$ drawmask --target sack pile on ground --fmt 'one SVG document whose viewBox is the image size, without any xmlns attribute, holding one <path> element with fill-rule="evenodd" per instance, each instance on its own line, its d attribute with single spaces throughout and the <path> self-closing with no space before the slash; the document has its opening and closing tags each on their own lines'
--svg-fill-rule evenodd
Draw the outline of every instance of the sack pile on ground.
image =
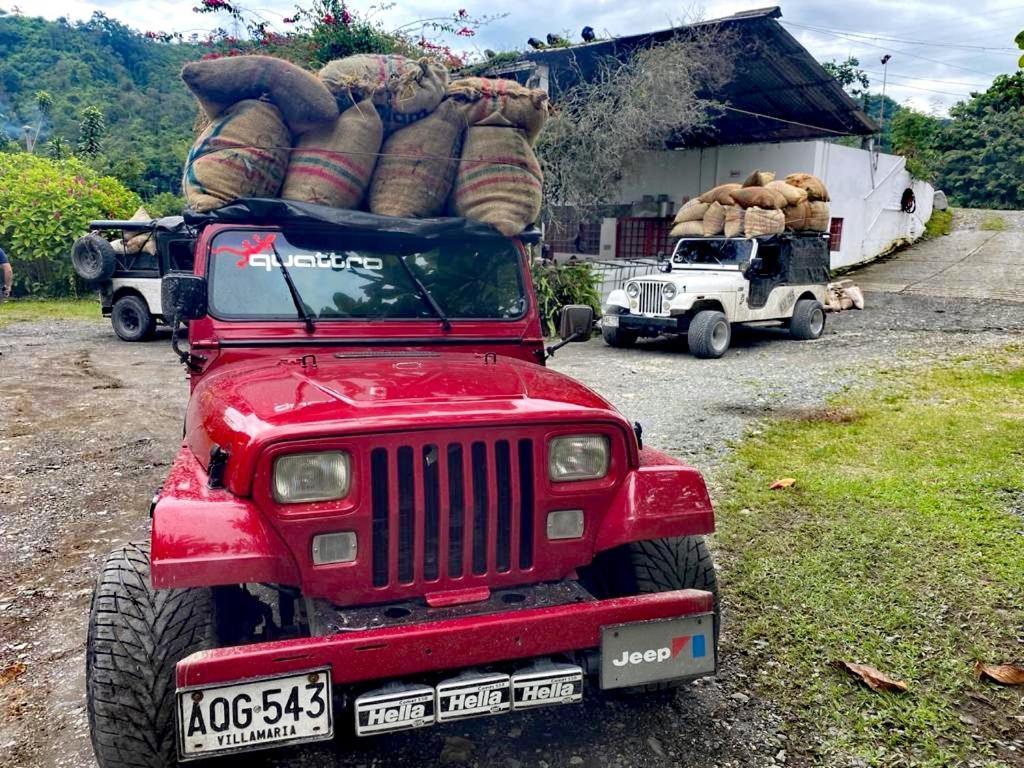
<svg viewBox="0 0 1024 768">
<path fill-rule="evenodd" d="M 827 190 L 821 180 L 810 174 L 793 172 L 780 181 L 774 172 L 758 170 L 749 175 L 742 184 L 733 183 L 721 184 L 686 202 L 677 213 L 671 233 L 672 237 L 724 236 L 729 237 L 752 237 L 780 233 L 787 230 L 827 232 L 829 228 L 829 198 Z"/>
<path fill-rule="evenodd" d="M 849 279 L 845 279 L 833 283 L 829 283 L 827 287 L 825 307 L 827 311 L 838 312 L 853 309 L 864 309 L 865 302 L 862 290 Z"/>
<path fill-rule="evenodd" d="M 446 68 L 429 59 L 414 60 L 394 55 L 359 55 L 331 61 L 315 75 L 285 61 L 268 56 L 240 56 L 192 62 L 183 67 L 182 77 L 209 119 L 188 156 L 182 184 L 186 202 L 192 210 L 205 213 L 243 197 L 274 197 L 400 217 L 461 216 L 489 223 L 506 235 L 519 234 L 540 214 L 542 174 L 532 147 L 551 110 L 545 93 L 505 80 L 466 78 L 449 82 Z"/>
</svg>

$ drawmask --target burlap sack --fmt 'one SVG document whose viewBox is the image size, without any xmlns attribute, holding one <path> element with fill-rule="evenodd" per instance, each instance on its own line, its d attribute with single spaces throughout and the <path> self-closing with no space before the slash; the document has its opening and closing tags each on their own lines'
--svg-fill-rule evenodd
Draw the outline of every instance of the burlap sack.
<svg viewBox="0 0 1024 768">
<path fill-rule="evenodd" d="M 726 214 L 725 207 L 716 201 L 708 206 L 708 208 L 702 220 L 702 234 L 706 237 L 718 236 L 723 234 Z"/>
<path fill-rule="evenodd" d="M 457 215 L 491 224 L 507 237 L 518 234 L 539 217 L 542 198 L 542 171 L 524 132 L 516 128 L 500 114 L 494 114 L 475 126 L 468 128 L 453 190 L 453 207 Z"/>
<path fill-rule="evenodd" d="M 527 88 L 512 80 L 471 77 L 452 81 L 446 90 L 447 98 L 459 105 L 469 125 L 475 125 L 496 112 L 501 114 L 515 126 L 525 131 L 531 145 L 540 133 L 549 115 L 550 107 L 547 94 L 543 90 Z"/>
<path fill-rule="evenodd" d="M 152 255 L 156 255 L 156 247 L 155 238 L 151 232 L 142 232 L 131 237 L 123 243 L 123 248 L 122 253 L 129 255 L 137 254 L 145 250 Z M 139 206 L 129 221 L 136 222 L 145 222 L 152 221 L 152 218 L 143 206 Z"/>
<path fill-rule="evenodd" d="M 766 188 L 779 193 L 785 198 L 785 205 L 795 205 L 807 201 L 807 194 L 806 190 L 791 185 L 783 181 L 772 181 L 766 185 Z"/>
<path fill-rule="evenodd" d="M 779 193 L 763 187 L 752 186 L 732 191 L 731 196 L 735 203 L 744 208 L 757 207 L 764 209 L 778 209 L 785 205 L 785 198 Z"/>
<path fill-rule="evenodd" d="M 702 221 L 685 221 L 676 223 L 670 232 L 670 237 L 676 238 L 689 237 L 696 237 L 703 236 L 703 225 Z"/>
<path fill-rule="evenodd" d="M 701 202 L 698 197 L 690 200 L 682 206 L 675 216 L 674 223 L 680 223 L 688 221 L 701 221 L 710 204 Z"/>
<path fill-rule="evenodd" d="M 186 161 L 183 179 L 183 192 L 187 205 L 196 212 L 210 211 L 240 197 L 273 197 L 278 194 L 287 169 L 291 137 L 279 111 L 270 104 L 255 100 L 244 100 L 228 108 L 222 116 L 212 121 L 193 146 Z"/>
<path fill-rule="evenodd" d="M 807 229 L 820 232 L 828 232 L 830 229 L 830 218 L 829 203 L 822 201 L 813 201 L 809 203 L 810 213 L 807 223 Z"/>
<path fill-rule="evenodd" d="M 741 185 L 733 183 L 727 183 L 715 187 L 700 195 L 698 199 L 702 202 L 709 204 L 716 201 L 724 206 L 735 204 L 730 193 L 741 188 Z"/>
<path fill-rule="evenodd" d="M 395 132 L 385 142 L 369 193 L 369 209 L 376 214 L 417 218 L 441 215 L 451 191 L 458 165 L 462 138 L 465 128 L 465 118 L 457 106 L 445 100 L 432 114 L 416 123 Z"/>
<path fill-rule="evenodd" d="M 785 227 L 785 217 L 781 210 L 767 210 L 756 207 L 746 208 L 744 219 L 744 232 L 746 237 L 753 237 L 784 232 Z"/>
<path fill-rule="evenodd" d="M 340 109 L 347 109 L 353 104 L 370 97 L 380 113 L 386 132 L 391 132 L 425 117 L 437 108 L 443 98 L 448 81 L 448 71 L 437 62 L 427 58 L 412 60 L 399 55 L 360 54 L 328 62 L 319 72 L 319 77 L 334 96 Z"/>
<path fill-rule="evenodd" d="M 829 196 L 826 188 L 823 182 L 815 176 L 805 173 L 794 173 L 788 175 L 785 180 L 788 184 L 805 190 L 808 194 L 809 201 L 829 201 Z"/>
<path fill-rule="evenodd" d="M 735 238 L 744 236 L 745 210 L 737 205 L 723 206 L 725 213 L 725 220 L 723 229 L 725 237 Z"/>
<path fill-rule="evenodd" d="M 808 230 L 811 216 L 811 204 L 805 200 L 797 204 L 786 206 L 783 210 L 786 228 L 796 231 Z"/>
<path fill-rule="evenodd" d="M 181 77 L 211 118 L 216 118 L 232 105 L 242 100 L 266 98 L 278 108 L 285 122 L 293 133 L 300 134 L 320 126 L 331 123 L 338 118 L 338 110 L 330 92 L 316 76 L 287 61 L 267 56 L 247 55 L 189 62 L 182 68 Z"/>
<path fill-rule="evenodd" d="M 756 170 L 745 179 L 742 185 L 744 187 L 762 187 L 766 186 L 776 178 L 775 172 Z"/>
<path fill-rule="evenodd" d="M 376 109 L 367 101 L 348 109 L 330 126 L 308 132 L 300 137 L 292 152 L 280 196 L 285 199 L 322 204 L 333 207 L 349 209 L 358 207 L 363 198 L 374 171 L 383 138 L 383 127 Z"/>
</svg>

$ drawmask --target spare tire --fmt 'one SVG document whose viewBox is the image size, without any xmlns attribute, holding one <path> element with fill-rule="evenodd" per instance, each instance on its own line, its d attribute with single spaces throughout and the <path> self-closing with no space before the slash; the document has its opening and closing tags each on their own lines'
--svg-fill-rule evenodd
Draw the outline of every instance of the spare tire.
<svg viewBox="0 0 1024 768">
<path fill-rule="evenodd" d="M 110 279 L 116 269 L 116 256 L 113 246 L 97 234 L 92 233 L 79 238 L 72 247 L 71 258 L 73 266 L 77 274 L 84 280 L 88 282 L 101 282 Z"/>
</svg>

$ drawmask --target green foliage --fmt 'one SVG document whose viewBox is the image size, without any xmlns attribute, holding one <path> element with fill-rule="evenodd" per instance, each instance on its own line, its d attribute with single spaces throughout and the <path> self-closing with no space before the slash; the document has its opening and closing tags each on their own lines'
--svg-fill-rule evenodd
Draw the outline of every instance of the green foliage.
<svg viewBox="0 0 1024 768">
<path fill-rule="evenodd" d="M 934 181 L 938 170 L 939 154 L 937 147 L 943 126 L 941 119 L 907 108 L 900 108 L 893 117 L 890 125 L 892 151 L 906 158 L 908 171 L 916 178 L 927 181 Z"/>
<path fill-rule="evenodd" d="M 105 130 L 105 123 L 101 110 L 94 106 L 90 106 L 83 109 L 79 130 L 79 138 L 77 151 L 80 156 L 87 158 L 93 158 L 100 154 L 102 147 L 102 141 Z"/>
<path fill-rule="evenodd" d="M 982 218 L 979 224 L 979 230 L 1000 232 L 1006 230 L 1007 224 L 1005 219 L 997 214 L 989 214 Z"/>
<path fill-rule="evenodd" d="M 68 256 L 73 241 L 86 230 L 88 221 L 101 218 L 128 218 L 140 203 L 139 197 L 113 178 L 101 176 L 81 161 L 74 158 L 56 162 L 49 159 L 25 153 L 0 154 L 0 242 L 15 266 L 15 290 L 21 293 L 64 295 L 75 292 L 76 285 Z"/>
<path fill-rule="evenodd" d="M 556 263 L 545 264 L 535 260 L 532 266 L 532 278 L 539 305 L 543 332 L 547 336 L 554 335 L 557 329 L 558 314 L 562 306 L 570 304 L 583 304 L 592 306 L 597 315 L 600 311 L 599 277 L 588 263 L 560 265 Z"/>
<path fill-rule="evenodd" d="M 870 83 L 869 77 L 859 66 L 859 60 L 853 56 L 849 56 L 846 60 L 839 62 L 835 61 L 823 62 L 822 66 L 826 72 L 836 79 L 845 90 L 853 97 L 859 97 L 866 93 Z"/>
<path fill-rule="evenodd" d="M 95 295 L 89 298 L 40 299 L 17 299 L 5 301 L 0 307 L 0 328 L 19 322 L 38 322 L 43 319 L 60 319 L 91 320 L 95 321 L 101 317 L 100 305 Z"/>
<path fill-rule="evenodd" d="M 166 216 L 181 215 L 185 205 L 183 197 L 177 194 L 166 192 L 162 192 L 145 200 L 144 205 L 148 213 L 154 218 L 160 218 Z"/>
<path fill-rule="evenodd" d="M 953 214 L 951 209 L 941 210 L 935 209 L 925 226 L 925 231 L 926 237 L 931 238 L 950 234 L 952 227 Z"/>
<path fill-rule="evenodd" d="M 177 77 L 183 61 L 199 58 L 207 49 L 191 44 L 165 45 L 98 13 L 87 22 L 51 21 L 12 14 L 0 17 L 0 92 L 8 125 L 36 124 L 41 113 L 37 96 L 42 91 L 53 100 L 42 124 L 41 147 L 58 135 L 71 147 L 77 142 L 82 111 L 89 104 L 101 109 L 108 124 L 98 165 L 108 172 L 107 158 L 136 157 L 142 168 L 135 190 L 147 195 L 162 191 L 179 191 L 182 162 L 191 140 L 191 125 L 195 110 L 194 100 Z M 0 134 L 0 145 L 11 139 Z"/>
</svg>

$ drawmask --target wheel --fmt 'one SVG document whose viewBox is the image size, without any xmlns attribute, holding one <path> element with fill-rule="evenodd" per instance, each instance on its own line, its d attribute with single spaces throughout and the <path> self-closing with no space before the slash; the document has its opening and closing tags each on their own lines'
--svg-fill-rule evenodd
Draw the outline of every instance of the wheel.
<svg viewBox="0 0 1024 768">
<path fill-rule="evenodd" d="M 610 346 L 618 348 L 628 348 L 634 346 L 638 338 L 638 334 L 634 331 L 627 330 L 602 326 L 602 335 L 606 343 Z"/>
<path fill-rule="evenodd" d="M 113 247 L 99 235 L 93 233 L 79 238 L 72 247 L 71 258 L 73 266 L 77 274 L 84 280 L 88 282 L 101 282 L 110 279 L 116 269 L 116 257 Z"/>
<path fill-rule="evenodd" d="M 823 333 L 825 326 L 825 313 L 822 304 L 816 300 L 810 299 L 802 299 L 795 304 L 793 315 L 789 324 L 790 333 L 793 338 L 799 340 L 811 340 L 819 338 Z"/>
<path fill-rule="evenodd" d="M 596 596 L 603 599 L 692 588 L 709 591 L 714 595 L 714 635 L 716 656 L 720 629 L 720 609 L 716 573 L 712 557 L 702 537 L 692 536 L 658 539 L 628 544 L 598 555 L 591 565 L 580 571 L 581 583 Z M 678 687 L 679 683 L 672 681 L 620 689 L 627 694 L 663 691 Z"/>
<path fill-rule="evenodd" d="M 120 339 L 130 342 L 142 341 L 151 338 L 155 329 L 155 320 L 150 312 L 146 303 L 142 298 L 136 295 L 121 296 L 114 304 L 111 313 L 111 321 L 116 334 Z"/>
<path fill-rule="evenodd" d="M 130 544 L 113 552 L 106 560 L 93 595 L 87 639 L 86 672 L 87 711 L 93 748 L 100 768 L 168 768 L 177 765 L 175 718 L 175 665 L 190 653 L 214 647 L 213 597 L 210 589 L 180 589 L 153 591 L 151 585 L 149 544 Z"/>
<path fill-rule="evenodd" d="M 731 340 L 731 325 L 724 313 L 713 310 L 704 310 L 697 313 L 693 318 L 690 324 L 687 336 L 690 351 L 695 357 L 707 359 L 719 358 L 728 350 Z"/>
</svg>

